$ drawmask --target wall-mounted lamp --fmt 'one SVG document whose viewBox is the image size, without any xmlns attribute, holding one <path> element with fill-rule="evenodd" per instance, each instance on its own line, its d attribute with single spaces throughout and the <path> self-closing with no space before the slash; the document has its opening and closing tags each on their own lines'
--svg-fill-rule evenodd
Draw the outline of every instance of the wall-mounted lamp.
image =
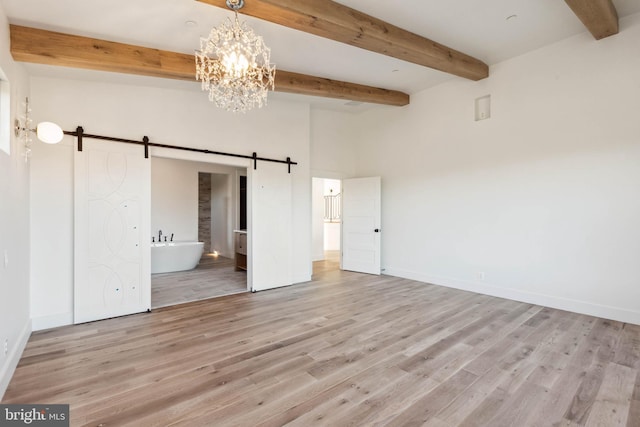
<svg viewBox="0 0 640 427">
<path fill-rule="evenodd" d="M 25 160 L 27 160 L 31 152 L 31 133 L 35 133 L 38 139 L 44 143 L 55 144 L 61 141 L 64 134 L 61 128 L 57 124 L 50 122 L 40 122 L 35 128 L 31 128 L 32 124 L 32 121 L 30 117 L 31 110 L 29 107 L 29 100 L 27 96 L 25 103 L 25 112 L 23 117 L 24 123 L 23 123 L 18 119 L 15 120 L 14 129 L 16 137 L 24 137 L 25 153 Z"/>
</svg>

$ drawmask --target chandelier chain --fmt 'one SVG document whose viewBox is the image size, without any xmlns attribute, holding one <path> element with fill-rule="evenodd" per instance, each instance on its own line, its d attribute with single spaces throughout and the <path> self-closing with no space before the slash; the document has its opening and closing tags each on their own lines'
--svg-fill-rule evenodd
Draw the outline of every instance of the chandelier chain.
<svg viewBox="0 0 640 427">
<path fill-rule="evenodd" d="M 237 12 L 239 10 L 243 7 L 244 7 L 244 0 L 226 0 L 226 5 L 231 9 Z"/>
</svg>

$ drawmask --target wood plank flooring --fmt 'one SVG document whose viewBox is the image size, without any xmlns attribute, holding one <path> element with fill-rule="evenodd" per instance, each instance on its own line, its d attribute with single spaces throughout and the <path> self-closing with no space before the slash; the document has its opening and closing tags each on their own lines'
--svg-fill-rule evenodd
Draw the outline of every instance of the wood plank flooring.
<svg viewBox="0 0 640 427">
<path fill-rule="evenodd" d="M 151 278 L 152 296 L 151 294 L 152 308 L 157 308 L 223 296 L 247 291 L 247 280 L 246 271 L 236 271 L 234 260 L 220 256 L 214 257 L 209 254 L 204 254 L 198 266 L 193 270 L 167 273 L 153 274 Z"/>
<path fill-rule="evenodd" d="M 72 426 L 398 426 L 640 426 L 640 326 L 627 324 L 395 278 L 335 271 L 335 261 L 317 263 L 313 282 L 254 294 L 246 293 L 157 310 L 150 313 L 33 333 L 2 403 L 70 403 Z"/>
</svg>

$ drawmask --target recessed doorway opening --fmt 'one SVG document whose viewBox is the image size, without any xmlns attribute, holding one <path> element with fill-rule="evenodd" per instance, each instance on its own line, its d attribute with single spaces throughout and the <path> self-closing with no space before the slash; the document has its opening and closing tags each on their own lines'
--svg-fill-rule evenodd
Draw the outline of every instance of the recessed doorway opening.
<svg viewBox="0 0 640 427">
<path fill-rule="evenodd" d="M 246 260 L 243 269 L 237 268 L 236 252 L 236 232 L 243 224 L 246 232 L 246 168 L 197 161 L 152 157 L 151 172 L 151 234 L 152 238 L 151 259 L 151 308 L 157 308 L 248 291 Z M 166 266 L 173 263 L 175 259 L 165 259 L 159 253 L 173 250 L 176 259 L 185 256 L 196 258 L 185 261 L 191 265 Z M 183 243 L 190 245 L 198 245 L 196 253 L 188 254 L 188 250 L 178 247 Z M 240 190 L 242 176 L 245 182 L 244 193 Z M 242 209 L 240 201 L 242 193 L 245 198 Z"/>
</svg>

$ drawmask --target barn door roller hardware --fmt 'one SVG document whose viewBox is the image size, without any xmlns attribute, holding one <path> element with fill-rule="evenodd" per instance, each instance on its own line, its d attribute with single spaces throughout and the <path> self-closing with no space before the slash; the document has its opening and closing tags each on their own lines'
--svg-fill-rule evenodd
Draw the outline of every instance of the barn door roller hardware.
<svg viewBox="0 0 640 427">
<path fill-rule="evenodd" d="M 147 136 L 143 137 L 142 141 L 84 133 L 84 129 L 79 125 L 75 131 L 64 131 L 64 134 L 77 137 L 77 147 L 78 151 L 82 151 L 83 147 L 83 138 L 89 138 L 116 142 L 140 145 L 144 147 L 144 152 L 145 158 L 149 158 L 149 147 L 153 147 L 166 148 L 187 151 L 231 157 L 253 160 L 253 168 L 257 170 L 257 162 L 261 161 L 286 164 L 288 168 L 288 173 L 291 173 L 291 165 L 297 165 L 297 162 L 292 162 L 289 156 L 286 160 L 273 159 L 271 158 L 259 157 L 255 151 L 250 155 L 230 153 L 197 148 L 178 146 L 151 142 Z"/>
</svg>

